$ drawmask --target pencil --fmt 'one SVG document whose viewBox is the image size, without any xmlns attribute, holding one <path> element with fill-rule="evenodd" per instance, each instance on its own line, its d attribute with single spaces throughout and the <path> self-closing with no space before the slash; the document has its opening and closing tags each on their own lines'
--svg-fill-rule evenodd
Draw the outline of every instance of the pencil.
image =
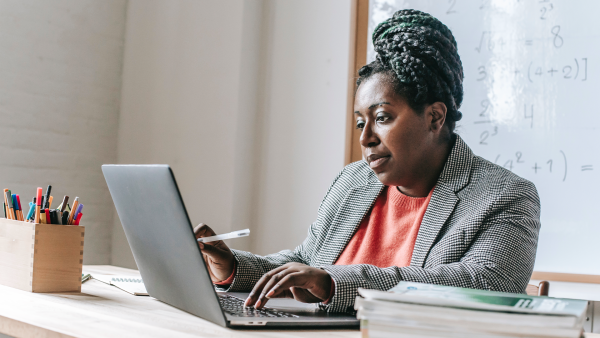
<svg viewBox="0 0 600 338">
<path fill-rule="evenodd" d="M 75 212 L 79 203 L 78 198 L 79 200 L 79 197 L 75 197 L 75 200 L 73 201 L 73 205 L 69 214 L 68 223 L 66 224 L 70 225 L 73 225 L 73 223 Z"/>
<path fill-rule="evenodd" d="M 52 209 L 51 207 L 53 199 L 53 196 L 50 196 L 49 198 L 48 209 Z"/>
</svg>

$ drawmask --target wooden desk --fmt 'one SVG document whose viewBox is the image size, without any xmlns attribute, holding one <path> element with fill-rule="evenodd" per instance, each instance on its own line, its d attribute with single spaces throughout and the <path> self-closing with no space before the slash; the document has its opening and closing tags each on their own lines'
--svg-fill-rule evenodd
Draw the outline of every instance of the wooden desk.
<svg viewBox="0 0 600 338">
<path fill-rule="evenodd" d="M 359 330 L 305 330 L 301 331 L 269 330 L 236 330 L 224 328 L 182 311 L 149 297 L 131 295 L 114 287 L 92 279 L 82 284 L 82 293 L 35 294 L 7 287 L 0 286 L 0 332 L 15 337 L 188 337 L 285 337 L 289 338 L 304 337 L 319 337 L 360 338 Z M 110 266 L 84 266 L 84 273 L 113 274 L 139 276 L 138 271 Z"/>
<path fill-rule="evenodd" d="M 286 338 L 307 337 L 323 337 L 360 338 L 360 333 L 356 330 L 305 330 L 301 331 L 283 330 L 234 330 L 221 327 L 157 301 L 150 297 L 135 297 L 116 288 L 92 279 L 82 285 L 82 293 L 36 294 L 0 286 L 0 332 L 15 337 L 199 337 L 282 337 Z M 109 266 L 84 266 L 84 272 L 89 273 L 112 274 L 139 276 L 138 271 Z M 587 334 L 587 338 L 600 338 L 599 334 Z"/>
</svg>

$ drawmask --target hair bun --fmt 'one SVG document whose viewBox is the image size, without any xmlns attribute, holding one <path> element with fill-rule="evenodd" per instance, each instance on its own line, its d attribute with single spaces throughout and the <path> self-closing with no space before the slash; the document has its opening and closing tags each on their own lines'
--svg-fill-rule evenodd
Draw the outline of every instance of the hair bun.
<svg viewBox="0 0 600 338">
<path fill-rule="evenodd" d="M 457 110 L 455 114 L 454 122 L 455 121 L 460 121 L 462 119 L 463 115 L 460 111 Z"/>
<path fill-rule="evenodd" d="M 398 11 L 390 18 L 384 21 L 375 28 L 372 38 L 375 50 L 377 54 L 376 60 L 393 71 L 400 82 L 405 85 L 414 87 L 418 90 L 413 100 L 417 103 L 431 103 L 437 101 L 441 101 L 445 103 L 448 109 L 448 116 L 457 121 L 462 118 L 462 113 L 457 112 L 463 101 L 463 72 L 461 60 L 458 54 L 456 41 L 448 27 L 431 15 L 417 10 L 408 9 Z"/>
</svg>

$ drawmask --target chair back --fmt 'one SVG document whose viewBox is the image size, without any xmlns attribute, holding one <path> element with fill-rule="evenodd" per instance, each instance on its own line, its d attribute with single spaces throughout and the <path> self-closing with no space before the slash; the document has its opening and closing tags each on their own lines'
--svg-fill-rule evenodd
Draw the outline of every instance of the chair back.
<svg viewBox="0 0 600 338">
<path fill-rule="evenodd" d="M 528 284 L 526 291 L 527 295 L 534 296 L 548 296 L 549 292 L 549 282 L 547 281 L 541 281 L 537 286 L 532 284 Z"/>
</svg>

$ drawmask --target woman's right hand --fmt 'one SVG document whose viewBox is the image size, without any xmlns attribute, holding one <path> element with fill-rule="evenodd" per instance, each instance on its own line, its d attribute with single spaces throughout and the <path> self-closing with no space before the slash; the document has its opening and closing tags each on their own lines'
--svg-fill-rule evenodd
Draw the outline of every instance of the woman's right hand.
<svg viewBox="0 0 600 338">
<path fill-rule="evenodd" d="M 207 266 L 212 282 L 218 282 L 223 281 L 230 277 L 233 272 L 235 259 L 232 252 L 223 241 L 213 241 L 215 242 L 198 243 Z M 196 237 L 196 238 L 207 237 L 217 235 L 208 225 L 202 223 L 193 229 Z"/>
</svg>

